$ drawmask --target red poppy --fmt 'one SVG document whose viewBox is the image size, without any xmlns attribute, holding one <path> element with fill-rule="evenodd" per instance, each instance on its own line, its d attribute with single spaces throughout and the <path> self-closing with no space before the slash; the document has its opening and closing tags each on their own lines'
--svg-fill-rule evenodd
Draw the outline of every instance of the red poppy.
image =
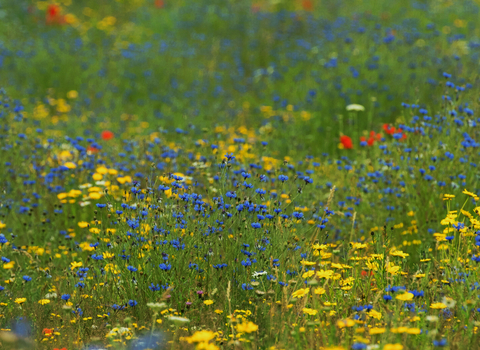
<svg viewBox="0 0 480 350">
<path fill-rule="evenodd" d="M 368 146 L 372 146 L 374 144 L 375 140 L 374 135 L 375 137 L 375 133 L 373 131 L 370 133 L 370 137 L 368 139 L 364 136 L 362 136 L 360 137 L 360 141 L 364 142 L 368 142 L 367 143 Z"/>
<path fill-rule="evenodd" d="M 50 4 L 47 9 L 46 16 L 46 21 L 47 25 L 54 24 L 63 24 L 64 22 L 64 16 L 61 15 L 61 10 L 59 6 L 54 4 Z"/>
<path fill-rule="evenodd" d="M 155 7 L 159 8 L 163 8 L 165 4 L 163 0 L 155 0 Z"/>
<path fill-rule="evenodd" d="M 42 334 L 43 334 L 48 337 L 52 336 L 53 334 L 53 329 L 45 328 L 42 330 Z"/>
<path fill-rule="evenodd" d="M 93 153 L 97 153 L 99 151 L 96 147 L 90 146 L 87 148 L 87 152 L 91 154 Z"/>
<path fill-rule="evenodd" d="M 57 349 L 59 348 L 55 348 L 52 350 L 67 350 L 67 348 L 63 347 L 65 348 Z"/>
<path fill-rule="evenodd" d="M 373 271 L 367 271 L 363 270 L 362 269 L 361 274 L 363 277 L 367 277 L 369 274 L 369 276 L 373 276 Z"/>
<path fill-rule="evenodd" d="M 313 1 L 311 0 L 303 0 L 302 2 L 302 6 L 304 10 L 309 11 L 313 11 Z"/>
<path fill-rule="evenodd" d="M 386 133 L 390 135 L 392 135 L 397 132 L 395 128 L 396 127 L 391 126 L 387 124 L 383 124 L 383 128 Z"/>
<path fill-rule="evenodd" d="M 343 135 L 340 137 L 340 141 L 344 148 L 348 149 L 352 149 L 353 147 L 352 139 L 349 137 L 345 135 Z"/>
<path fill-rule="evenodd" d="M 106 130 L 101 133 L 101 138 L 104 140 L 109 140 L 113 138 L 114 138 L 114 133 L 110 131 Z"/>
</svg>

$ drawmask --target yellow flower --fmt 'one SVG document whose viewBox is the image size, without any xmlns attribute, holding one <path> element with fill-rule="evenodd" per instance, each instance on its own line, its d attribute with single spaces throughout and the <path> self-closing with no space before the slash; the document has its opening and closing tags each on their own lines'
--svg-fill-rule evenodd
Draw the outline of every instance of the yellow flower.
<svg viewBox="0 0 480 350">
<path fill-rule="evenodd" d="M 250 333 L 255 332 L 258 330 L 258 326 L 252 322 L 248 321 L 250 322 L 245 322 L 236 326 L 236 330 L 239 332 L 244 333 Z"/>
<path fill-rule="evenodd" d="M 369 331 L 369 333 L 370 335 L 381 334 L 385 333 L 386 329 L 387 328 L 382 328 L 374 327 L 376 328 L 371 328 Z"/>
<path fill-rule="evenodd" d="M 317 314 L 318 312 L 318 311 L 313 309 L 307 308 L 303 308 L 303 312 L 306 314 L 313 316 Z"/>
<path fill-rule="evenodd" d="M 362 249 L 367 247 L 367 244 L 356 242 L 350 242 L 351 246 L 352 244 L 352 249 Z"/>
<path fill-rule="evenodd" d="M 44 305 L 45 305 L 51 302 L 49 299 L 42 299 L 38 301 L 39 304 Z"/>
<path fill-rule="evenodd" d="M 310 290 L 308 289 L 310 288 L 304 288 L 296 291 L 292 294 L 292 297 L 296 298 L 300 298 L 308 294 Z"/>
<path fill-rule="evenodd" d="M 404 333 L 408 331 L 408 327 L 399 327 L 397 328 L 391 328 L 390 330 L 391 332 L 397 334 L 395 333 L 400 333 L 398 334 Z"/>
<path fill-rule="evenodd" d="M 214 303 L 213 300 L 206 300 L 205 299 L 204 304 L 208 306 L 208 305 L 212 305 Z"/>
<path fill-rule="evenodd" d="M 439 302 L 440 303 L 435 303 L 430 305 L 430 308 L 435 309 L 443 309 L 448 307 L 443 303 Z"/>
<path fill-rule="evenodd" d="M 83 266 L 83 262 L 71 262 L 71 268 L 72 270 L 78 267 L 82 267 Z"/>
<path fill-rule="evenodd" d="M 403 350 L 403 345 L 402 345 L 398 343 L 394 344 L 386 344 L 383 349 L 384 350 Z"/>
<path fill-rule="evenodd" d="M 450 199 L 455 198 L 455 195 L 448 194 L 444 194 L 443 200 L 445 201 L 452 200 Z"/>
<path fill-rule="evenodd" d="M 303 279 L 311 277 L 315 274 L 315 271 L 314 270 L 310 270 L 306 272 L 302 275 L 302 278 L 305 278 Z"/>
<path fill-rule="evenodd" d="M 406 333 L 414 335 L 417 335 L 421 333 L 421 329 L 419 328 L 409 328 L 406 332 Z"/>
<path fill-rule="evenodd" d="M 13 268 L 15 263 L 14 261 L 10 261 L 9 263 L 5 263 L 3 266 L 3 269 L 11 269 Z"/>
<path fill-rule="evenodd" d="M 304 265 L 305 266 L 312 266 L 317 264 L 317 263 L 310 261 L 303 260 L 299 262 L 301 263 L 300 264 Z"/>
<path fill-rule="evenodd" d="M 338 320 L 336 324 L 338 328 L 340 328 L 351 327 L 355 325 L 355 322 L 351 319 L 347 318 L 349 319 L 346 319 Z"/>
<path fill-rule="evenodd" d="M 317 277 L 320 278 L 324 278 L 328 279 L 332 277 L 334 273 L 333 270 L 319 270 L 321 271 L 317 271 Z"/>
<path fill-rule="evenodd" d="M 402 252 L 404 251 L 394 250 L 396 251 L 390 252 L 390 255 L 400 257 L 405 258 L 410 255 L 409 254 Z"/>
<path fill-rule="evenodd" d="M 75 169 L 77 167 L 75 163 L 71 162 L 68 162 L 63 165 L 69 169 Z"/>
<path fill-rule="evenodd" d="M 337 303 L 336 302 L 334 303 L 326 301 L 325 303 L 324 301 L 324 306 L 328 306 L 326 307 L 331 306 L 337 306 Z"/>
<path fill-rule="evenodd" d="M 15 303 L 20 304 L 24 303 L 24 301 L 25 303 L 27 299 L 25 298 L 16 298 L 15 301 Z"/>
<path fill-rule="evenodd" d="M 370 317 L 380 320 L 382 318 L 382 314 L 379 312 L 372 309 L 368 314 Z"/>
<path fill-rule="evenodd" d="M 102 180 L 103 176 L 103 175 L 98 173 L 94 173 L 92 176 L 93 180 L 98 181 Z"/>
<path fill-rule="evenodd" d="M 399 270 L 400 270 L 400 266 L 398 266 L 394 265 L 391 261 L 387 267 L 387 272 L 393 275 L 396 275 Z"/>
<path fill-rule="evenodd" d="M 194 343 L 207 342 L 215 338 L 215 333 L 211 331 L 207 330 L 202 330 L 204 331 L 199 331 L 195 332 L 191 337 L 184 338 L 186 339 L 188 343 Z"/>
<path fill-rule="evenodd" d="M 321 295 L 325 294 L 326 290 L 324 288 L 320 287 L 319 287 L 315 289 L 314 292 L 317 295 Z"/>
<path fill-rule="evenodd" d="M 72 90 L 67 93 L 67 98 L 72 99 L 74 99 L 78 97 L 78 92 L 74 90 Z M 66 17 L 70 15 L 67 15 L 65 16 L 66 20 L 69 19 L 71 19 L 71 17 Z M 66 21 L 69 23 L 72 23 L 70 22 Z M 70 16 L 72 16 L 71 14 Z"/>
<path fill-rule="evenodd" d="M 78 226 L 81 228 L 84 228 L 88 226 L 90 224 L 87 222 L 81 221 L 83 222 L 78 222 Z"/>
<path fill-rule="evenodd" d="M 57 198 L 61 200 L 66 198 L 68 195 L 67 193 L 59 193 L 58 195 L 57 193 Z"/>
<path fill-rule="evenodd" d="M 396 298 L 398 300 L 404 301 L 408 301 L 413 300 L 414 296 L 414 294 L 410 293 L 402 293 L 404 294 L 397 295 Z"/>
<path fill-rule="evenodd" d="M 200 342 L 202 343 L 198 343 L 195 349 L 198 350 L 220 350 L 220 348 L 219 347 L 212 343 L 204 342 Z"/>
<path fill-rule="evenodd" d="M 112 257 L 114 257 L 114 253 L 107 252 L 103 252 L 102 255 L 104 259 L 114 258 Z"/>
<path fill-rule="evenodd" d="M 216 309 L 214 312 L 217 314 L 222 314 L 223 312 L 223 310 Z"/>
<path fill-rule="evenodd" d="M 462 193 L 467 195 L 473 198 L 475 199 L 473 200 L 477 200 L 480 198 L 474 193 L 470 192 L 465 189 L 464 190 Z"/>
</svg>

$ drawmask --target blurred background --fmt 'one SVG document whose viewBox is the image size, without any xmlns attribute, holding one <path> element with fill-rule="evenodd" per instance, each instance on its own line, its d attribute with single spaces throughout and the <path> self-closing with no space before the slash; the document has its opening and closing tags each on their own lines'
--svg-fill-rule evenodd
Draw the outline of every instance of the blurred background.
<svg viewBox="0 0 480 350">
<path fill-rule="evenodd" d="M 475 26 L 479 10 L 479 1 L 455 1 L 266 0 L 216 0 L 202 1 L 165 0 L 41 1 L 14 0 L 0 4 L 0 84 L 12 97 L 37 108 L 27 112 L 55 136 L 77 132 L 79 126 L 86 135 L 108 129 L 123 135 L 132 128 L 140 135 L 147 130 L 186 129 L 193 125 L 210 129 L 219 125 L 244 125 L 257 128 L 271 138 L 279 153 L 308 152 L 320 148 L 336 152 L 340 133 L 359 136 L 372 130 L 379 131 L 382 124 L 405 122 L 401 103 L 420 103 L 427 108 L 441 101 L 443 72 L 448 71 L 456 77 L 454 83 L 466 85 L 467 90 L 477 84 L 480 48 L 479 29 Z M 359 104 L 366 109 L 352 117 L 344 108 L 350 104 Z M 279 141 L 278 129 L 291 143 Z"/>
</svg>

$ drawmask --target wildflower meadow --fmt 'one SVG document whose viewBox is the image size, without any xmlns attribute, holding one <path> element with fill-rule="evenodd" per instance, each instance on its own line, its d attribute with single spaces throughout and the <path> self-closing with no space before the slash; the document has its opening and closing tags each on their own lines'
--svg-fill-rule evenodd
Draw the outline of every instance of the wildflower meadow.
<svg viewBox="0 0 480 350">
<path fill-rule="evenodd" d="M 82 0 L 4 0 L 0 6 L 0 349 L 91 350 L 203 349 L 338 350 L 480 349 L 480 25 L 480 2 L 476 0 L 389 1 L 333 0 Z"/>
</svg>

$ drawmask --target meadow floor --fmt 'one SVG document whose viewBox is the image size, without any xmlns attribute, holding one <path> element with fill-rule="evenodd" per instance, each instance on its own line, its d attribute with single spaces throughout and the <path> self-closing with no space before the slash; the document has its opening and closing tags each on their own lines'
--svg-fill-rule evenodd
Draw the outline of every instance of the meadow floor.
<svg viewBox="0 0 480 350">
<path fill-rule="evenodd" d="M 318 349 L 329 350 L 480 349 L 480 256 L 479 91 L 480 34 L 478 1 L 319 1 L 311 0 L 243 1 L 223 0 L 41 1 L 19 0 L 0 5 L 0 316 L 0 348 L 56 350 L 93 349 L 143 350 L 152 349 Z"/>
</svg>

